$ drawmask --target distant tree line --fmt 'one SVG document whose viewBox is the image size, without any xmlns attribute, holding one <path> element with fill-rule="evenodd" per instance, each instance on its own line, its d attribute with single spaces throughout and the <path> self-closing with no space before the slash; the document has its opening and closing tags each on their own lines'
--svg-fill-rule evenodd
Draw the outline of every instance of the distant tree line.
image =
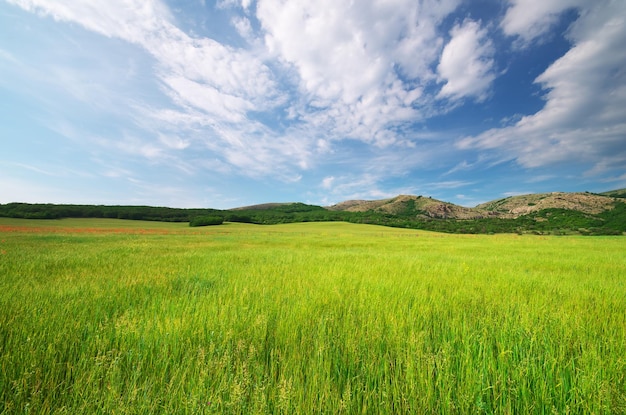
<svg viewBox="0 0 626 415">
<path fill-rule="evenodd" d="M 617 202 L 614 209 L 593 215 L 567 209 L 546 209 L 512 219 L 490 218 L 462 220 L 430 218 L 413 205 L 404 211 L 396 214 L 374 211 L 359 212 L 331 211 L 319 206 L 297 203 L 273 206 L 263 209 L 218 210 L 214 209 L 185 209 L 161 207 L 139 206 L 69 205 L 12 203 L 0 205 L 0 217 L 37 219 L 86 218 L 106 218 L 174 222 L 189 222 L 191 226 L 203 226 L 227 222 L 238 222 L 256 224 L 273 224 L 303 222 L 340 221 L 452 233 L 525 233 L 548 234 L 619 235 L 626 231 L 626 203 Z"/>
<path fill-rule="evenodd" d="M 224 223 L 224 218 L 220 216 L 196 216 L 190 220 L 189 225 L 191 227 L 209 226 L 220 225 Z"/>
<path fill-rule="evenodd" d="M 172 222 L 188 222 L 193 216 L 208 215 L 221 211 L 212 209 L 183 209 L 162 207 L 140 206 L 117 206 L 95 205 L 35 204 L 18 203 L 0 204 L 0 216 L 6 217 L 32 219 L 90 218 L 107 218 Z"/>
</svg>

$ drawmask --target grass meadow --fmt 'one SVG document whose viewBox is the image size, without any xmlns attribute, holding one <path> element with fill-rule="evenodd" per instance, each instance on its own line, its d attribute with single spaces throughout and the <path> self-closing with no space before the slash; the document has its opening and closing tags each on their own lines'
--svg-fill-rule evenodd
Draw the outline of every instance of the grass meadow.
<svg viewBox="0 0 626 415">
<path fill-rule="evenodd" d="M 0 219 L 0 414 L 8 414 L 470 414 L 626 414 L 626 239 L 620 237 L 501 235 L 454 235 L 341 223 L 310 223 L 264 226 L 229 223 L 207 228 L 190 228 L 185 224 L 100 220 L 37 221 Z"/>
</svg>

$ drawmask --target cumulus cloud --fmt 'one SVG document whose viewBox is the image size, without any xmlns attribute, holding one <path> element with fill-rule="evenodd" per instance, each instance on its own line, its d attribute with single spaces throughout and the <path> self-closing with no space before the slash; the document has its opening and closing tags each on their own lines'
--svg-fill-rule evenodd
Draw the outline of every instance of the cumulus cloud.
<svg viewBox="0 0 626 415">
<path fill-rule="evenodd" d="M 443 50 L 438 67 L 439 78 L 445 83 L 438 96 L 454 99 L 465 97 L 473 97 L 480 101 L 485 99 L 487 91 L 495 77 L 493 55 L 495 51 L 492 42 L 488 39 L 486 30 L 480 27 L 480 23 L 470 20 L 466 20 L 461 24 L 454 25 L 450 33 L 451 39 Z"/>
<path fill-rule="evenodd" d="M 403 141 L 395 129 L 398 124 L 410 121 L 418 121 L 424 118 L 421 108 L 429 101 L 423 94 L 424 86 L 437 78 L 431 68 L 440 53 L 442 42 L 436 26 L 458 6 L 458 1 L 427 1 L 399 0 L 391 3 L 367 1 L 358 3 L 327 0 L 305 0 L 296 2 L 283 0 L 260 0 L 257 5 L 257 16 L 265 34 L 265 42 L 269 51 L 287 67 L 296 73 L 299 90 L 306 98 L 302 106 L 293 109 L 293 114 L 305 123 L 327 132 L 330 137 L 336 139 L 351 138 L 383 146 Z"/>
<path fill-rule="evenodd" d="M 520 46 L 527 46 L 534 40 L 540 37 L 546 33 L 554 23 L 558 21 L 559 15 L 564 11 L 589 5 L 593 3 L 588 0 L 509 0 L 509 7 L 504 18 L 501 23 L 501 27 L 505 34 L 511 36 L 518 36 L 521 41 Z M 598 3 L 605 1 L 603 0 L 593 0 Z"/>
<path fill-rule="evenodd" d="M 491 149 L 500 152 L 502 156 L 517 160 L 524 167 L 538 167 L 573 160 L 587 162 L 597 172 L 623 168 L 626 163 L 626 120 L 622 112 L 626 105 L 626 51 L 623 46 L 626 42 L 626 3 L 619 1 L 600 1 L 589 3 L 581 12 L 580 16 L 569 29 L 568 36 L 573 45 L 567 53 L 547 68 L 535 81 L 546 91 L 544 108 L 534 114 L 525 116 L 509 127 L 489 130 L 477 136 L 464 138 L 458 143 L 461 148 Z"/>
</svg>

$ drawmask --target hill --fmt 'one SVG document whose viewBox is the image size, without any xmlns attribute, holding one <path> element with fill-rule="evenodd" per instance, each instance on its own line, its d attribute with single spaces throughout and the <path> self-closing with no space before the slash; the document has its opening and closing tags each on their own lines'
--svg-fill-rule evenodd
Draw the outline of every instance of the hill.
<svg viewBox="0 0 626 415">
<path fill-rule="evenodd" d="M 614 197 L 604 195 L 588 193 L 575 193 L 553 192 L 552 193 L 532 194 L 508 197 L 478 205 L 476 209 L 493 213 L 500 217 L 510 218 L 514 218 L 547 209 L 565 209 L 595 215 L 611 209 L 615 206 L 616 201 Z"/>
<path fill-rule="evenodd" d="M 617 201 L 615 197 L 600 194 L 554 192 L 548 193 L 513 196 L 484 203 L 472 208 L 464 207 L 428 197 L 403 195 L 388 199 L 367 201 L 363 200 L 350 200 L 326 208 L 335 211 L 362 212 L 372 211 L 406 217 L 468 220 L 469 219 L 500 218 L 513 219 L 547 209 L 564 209 L 594 215 L 613 209 Z"/>
<path fill-rule="evenodd" d="M 507 232 L 528 233 L 587 234 L 591 235 L 606 234 L 617 235 L 626 232 L 626 202 L 621 189 L 603 194 L 559 192 L 513 196 L 496 200 L 470 208 L 423 196 L 400 195 L 393 198 L 378 200 L 351 200 L 327 207 L 297 203 L 269 203 L 227 210 L 205 209 L 178 209 L 165 207 L 68 205 L 11 203 L 0 205 L 0 217 L 40 219 L 84 218 L 107 218 L 183 222 L 194 222 L 195 218 L 208 216 L 228 222 L 241 222 L 259 224 L 270 224 L 303 222 L 340 221 L 456 233 L 498 233 Z"/>
<path fill-rule="evenodd" d="M 388 199 L 367 201 L 363 200 L 352 200 L 327 207 L 331 211 L 361 215 L 374 223 L 390 226 L 408 227 L 447 232 L 469 233 L 528 232 L 534 233 L 621 234 L 626 231 L 626 203 L 623 198 L 613 197 L 621 191 L 613 191 L 605 194 L 552 192 L 548 193 L 513 196 L 484 203 L 472 208 L 465 207 L 427 197 L 403 195 Z"/>
<path fill-rule="evenodd" d="M 626 198 L 626 188 L 622 189 L 620 189 L 604 192 L 599 194 L 601 195 L 618 198 Z"/>
<path fill-rule="evenodd" d="M 490 216 L 488 212 L 478 209 L 464 207 L 428 197 L 407 195 L 401 195 L 388 199 L 368 201 L 362 200 L 354 200 L 343 202 L 326 208 L 333 211 L 362 212 L 373 211 L 408 218 L 420 218 L 425 219 L 429 218 L 446 219 L 477 219 Z"/>
</svg>

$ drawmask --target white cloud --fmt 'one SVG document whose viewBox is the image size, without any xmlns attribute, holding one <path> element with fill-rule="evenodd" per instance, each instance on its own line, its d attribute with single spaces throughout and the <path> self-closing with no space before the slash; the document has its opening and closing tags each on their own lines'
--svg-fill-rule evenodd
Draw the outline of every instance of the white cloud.
<svg viewBox="0 0 626 415">
<path fill-rule="evenodd" d="M 449 181 L 435 182 L 428 186 L 430 187 L 437 190 L 442 189 L 453 189 L 462 187 L 466 187 L 471 185 L 475 183 L 474 182 L 468 181 L 463 181 L 457 180 L 459 181 Z"/>
<path fill-rule="evenodd" d="M 78 23 L 90 30 L 109 37 L 118 37 L 134 43 L 142 44 L 146 39 L 144 34 L 149 33 L 168 32 L 167 21 L 170 17 L 168 10 L 160 1 L 115 0 L 104 3 L 82 0 L 77 0 L 70 3 L 60 0 L 6 0 L 9 2 L 19 6 L 26 10 L 46 16 L 50 16 L 59 21 L 74 22 Z"/>
<path fill-rule="evenodd" d="M 334 177 L 327 187 L 322 186 L 326 203 L 332 204 L 334 202 L 327 202 L 331 199 L 337 201 L 368 199 L 379 199 L 390 198 L 402 193 L 408 193 L 401 190 L 403 189 L 395 189 L 381 190 L 379 184 L 380 176 L 366 173 L 360 175 L 348 174 Z"/>
<path fill-rule="evenodd" d="M 252 41 L 254 36 L 253 31 L 250 20 L 244 16 L 239 16 L 232 19 L 232 25 L 234 26 L 241 37 L 249 41 Z"/>
<path fill-rule="evenodd" d="M 492 43 L 487 37 L 487 31 L 481 28 L 479 22 L 466 20 L 461 24 L 454 25 L 450 33 L 452 38 L 443 50 L 438 67 L 439 78 L 446 82 L 439 93 L 440 97 L 448 97 L 452 99 L 458 99 L 464 97 L 473 97 L 480 101 L 485 99 L 486 93 L 495 77 L 493 55 L 495 51 Z"/>
<path fill-rule="evenodd" d="M 218 0 L 217 3 L 217 7 L 220 8 L 236 7 L 240 7 L 245 10 L 249 9 L 250 6 L 252 2 L 252 0 Z"/>
<path fill-rule="evenodd" d="M 171 100 L 170 104 L 160 108 L 130 96 L 123 98 L 125 91 L 121 88 L 112 95 L 109 82 L 100 83 L 105 72 L 82 72 L 70 67 L 48 65 L 56 74 L 49 82 L 62 83 L 64 92 L 81 101 L 105 106 L 110 113 L 124 112 L 124 118 L 143 130 L 143 134 L 128 133 L 95 136 L 85 133 L 78 127 L 62 132 L 70 139 L 86 134 L 90 143 L 125 154 L 142 156 L 151 161 L 159 160 L 182 165 L 183 161 L 171 152 L 187 148 L 202 152 L 208 149 L 246 174 L 268 174 L 291 180 L 298 175 L 287 171 L 292 168 L 308 168 L 309 147 L 315 145 L 306 138 L 283 136 L 251 118 L 252 115 L 272 110 L 286 101 L 281 89 L 273 79 L 273 73 L 254 52 L 223 45 L 209 38 L 192 38 L 174 25 L 167 7 L 158 0 L 117 0 L 106 2 L 79 0 L 69 3 L 58 0 L 10 0 L 26 10 L 64 22 L 76 23 L 89 30 L 111 38 L 118 38 L 140 47 L 154 59 L 154 73 L 163 91 Z M 162 137 L 185 136 L 185 141 L 173 142 Z M 89 81 L 85 79 L 89 74 L 98 76 Z"/>
<path fill-rule="evenodd" d="M 83 102 L 95 102 L 117 116 L 133 123 L 130 133 L 90 135 L 92 144 L 128 155 L 141 156 L 152 162 L 166 162 L 184 165 L 180 152 L 209 155 L 223 172 L 225 162 L 242 174 L 273 176 L 289 181 L 297 179 L 301 171 L 319 164 L 323 154 L 333 154 L 337 141 L 356 140 L 381 147 L 398 146 L 409 149 L 421 138 L 416 134 L 406 134 L 407 125 L 422 121 L 432 113 L 436 97 L 423 91 L 437 82 L 438 76 L 432 69 L 439 59 L 444 44 L 438 26 L 457 7 L 461 0 L 396 0 L 392 3 L 371 1 L 352 4 L 345 2 L 302 0 L 297 2 L 278 0 L 243 1 L 225 0 L 218 3 L 218 8 L 234 7 L 243 14 L 230 22 L 248 40 L 250 49 L 232 47 L 208 38 L 192 37 L 178 28 L 165 4 L 156 0 L 113 0 L 109 2 L 46 0 L 9 0 L 23 9 L 64 22 L 75 23 L 88 30 L 138 46 L 153 60 L 136 72 L 131 65 L 128 75 L 134 81 L 148 71 L 170 101 L 159 104 L 124 95 L 126 83 L 118 83 L 114 93 L 108 88 L 112 83 L 87 82 L 87 76 L 98 72 L 71 72 L 70 67 L 58 67 L 55 75 L 75 98 Z"/>
<path fill-rule="evenodd" d="M 603 179 L 602 182 L 607 183 L 614 183 L 616 184 L 612 185 L 614 189 L 617 188 L 626 188 L 626 173 L 624 173 L 618 176 L 614 176 Z"/>
<path fill-rule="evenodd" d="M 333 183 L 335 179 L 335 177 L 333 176 L 327 176 L 329 177 L 325 177 L 322 181 L 321 187 L 324 189 L 328 189 L 332 188 Z"/>
<path fill-rule="evenodd" d="M 511 191 L 502 193 L 503 196 L 507 197 L 511 197 L 525 195 L 535 193 L 534 191 L 527 190 L 525 191 Z"/>
<path fill-rule="evenodd" d="M 108 109 L 119 119 L 121 113 L 132 126 L 114 127 L 109 136 L 76 131 L 74 135 L 123 155 L 142 157 L 152 163 L 169 163 L 189 172 L 205 169 L 276 178 L 287 182 L 300 180 L 302 171 L 326 164 L 329 157 L 368 175 L 369 181 L 354 180 L 334 171 L 318 181 L 328 190 L 339 189 L 344 194 L 358 193 L 352 185 L 372 186 L 374 194 L 383 177 L 400 176 L 434 161 L 425 159 L 444 146 L 421 137 L 414 126 L 441 111 L 441 102 L 486 99 L 495 78 L 495 48 L 488 31 L 494 24 L 460 19 L 447 34 L 441 32 L 441 23 L 455 11 L 462 0 L 411 0 L 344 2 L 329 0 L 222 0 L 219 7 L 234 7 L 239 15 L 229 22 L 248 40 L 247 49 L 222 44 L 210 38 L 191 36 L 176 26 L 165 3 L 155 0 L 113 0 L 109 2 L 46 0 L 8 0 L 24 9 L 77 25 L 98 34 L 134 45 L 145 54 L 138 71 L 130 59 L 125 70 L 112 63 L 106 70 L 50 64 L 45 68 L 67 94 L 81 102 L 93 102 L 97 110 Z M 590 175 L 626 164 L 624 109 L 626 104 L 625 2 L 613 1 L 556 0 L 552 1 L 511 0 L 501 26 L 503 32 L 528 44 L 547 32 L 563 11 L 577 7 L 581 15 L 566 33 L 573 48 L 535 79 L 545 90 L 545 107 L 539 112 L 509 121 L 506 126 L 461 140 L 458 147 L 492 150 L 503 159 L 516 159 L 522 166 L 535 167 L 576 158 L 590 163 Z M 149 76 L 165 95 L 154 101 L 124 94 L 124 87 L 142 76 Z M 12 51 L 0 50 L 0 63 L 13 64 L 17 59 Z M 474 163 L 456 161 L 447 174 L 472 168 Z M 348 153 L 357 140 L 367 149 L 357 156 Z M 130 77 L 127 83 L 104 79 L 109 71 L 112 78 Z M 479 161 L 495 157 L 478 156 Z"/>
<path fill-rule="evenodd" d="M 7 51 L 0 49 L 0 60 L 3 60 L 13 65 L 19 65 L 20 63 L 18 59 L 13 56 L 13 54 Z"/>
<path fill-rule="evenodd" d="M 7 161 L 0 161 L 0 166 L 5 166 L 9 169 L 23 169 L 45 176 L 64 178 L 73 177 L 91 177 L 92 175 L 87 172 L 74 169 L 67 166 L 60 167 L 50 164 L 44 166 L 40 163 L 34 165 L 35 163 L 28 164 L 24 163 Z"/>
<path fill-rule="evenodd" d="M 231 122 L 240 122 L 244 120 L 246 112 L 254 108 L 252 103 L 240 97 L 224 94 L 215 88 L 192 80 L 187 77 L 181 76 L 166 76 L 162 78 L 164 83 L 167 87 L 166 91 L 176 103 L 183 107 L 188 106 L 201 111 L 216 120 Z"/>
<path fill-rule="evenodd" d="M 443 174 L 445 176 L 461 171 L 469 170 L 473 167 L 474 167 L 475 163 L 471 163 L 466 160 L 462 160 L 462 161 L 458 163 L 453 167 Z"/>
<path fill-rule="evenodd" d="M 605 0 L 509 0 L 510 5 L 502 22 L 501 26 L 505 34 L 511 36 L 519 36 L 521 42 L 521 46 L 528 46 L 530 42 L 544 35 L 558 19 L 559 15 L 566 10 L 581 7 L 587 6 L 594 2 L 597 3 L 605 2 Z"/>
<path fill-rule="evenodd" d="M 172 24 L 168 9 L 160 1 L 126 0 L 115 0 L 102 3 L 85 0 L 79 0 L 69 3 L 58 0 L 8 0 L 27 10 L 50 16 L 57 20 L 78 23 L 87 29 L 108 37 L 116 37 L 140 46 L 155 58 L 160 69 L 157 73 L 180 105 L 190 105 L 208 112 L 211 116 L 224 117 L 228 111 L 234 119 L 241 119 L 253 108 L 257 111 L 266 110 L 281 102 L 277 94 L 278 89 L 272 78 L 271 72 L 254 54 L 226 46 L 207 38 L 193 39 Z"/>
<path fill-rule="evenodd" d="M 183 150 L 189 146 L 189 141 L 177 136 L 173 135 L 159 134 L 159 141 L 169 148 L 179 150 Z"/>
<path fill-rule="evenodd" d="M 326 131 L 331 139 L 351 138 L 383 146 L 403 141 L 394 129 L 401 123 L 424 119 L 421 110 L 433 97 L 423 97 L 423 87 L 437 78 L 430 67 L 438 58 L 442 43 L 436 28 L 442 19 L 456 8 L 458 1 L 444 1 L 440 2 L 404 0 L 389 2 L 364 1 L 357 3 L 328 0 L 312 1 L 260 0 L 257 5 L 257 16 L 265 33 L 267 49 L 297 75 L 298 86 L 306 102 L 292 109 L 293 114 L 312 128 Z"/>
<path fill-rule="evenodd" d="M 551 180 L 558 178 L 554 175 L 546 174 L 542 175 L 540 175 L 528 178 L 525 183 L 538 183 Z"/>
<path fill-rule="evenodd" d="M 581 162 L 593 166 L 596 173 L 623 168 L 626 163 L 626 119 L 623 112 L 626 104 L 626 48 L 626 1 L 599 1 L 591 3 L 581 12 L 581 16 L 570 28 L 567 35 L 574 45 L 566 54 L 547 68 L 536 80 L 546 91 L 544 107 L 537 113 L 523 117 L 516 124 L 500 129 L 492 129 L 475 137 L 468 137 L 458 143 L 461 148 L 495 149 L 506 158 L 516 159 L 522 166 L 529 167 L 545 166 L 554 163 Z"/>
</svg>

